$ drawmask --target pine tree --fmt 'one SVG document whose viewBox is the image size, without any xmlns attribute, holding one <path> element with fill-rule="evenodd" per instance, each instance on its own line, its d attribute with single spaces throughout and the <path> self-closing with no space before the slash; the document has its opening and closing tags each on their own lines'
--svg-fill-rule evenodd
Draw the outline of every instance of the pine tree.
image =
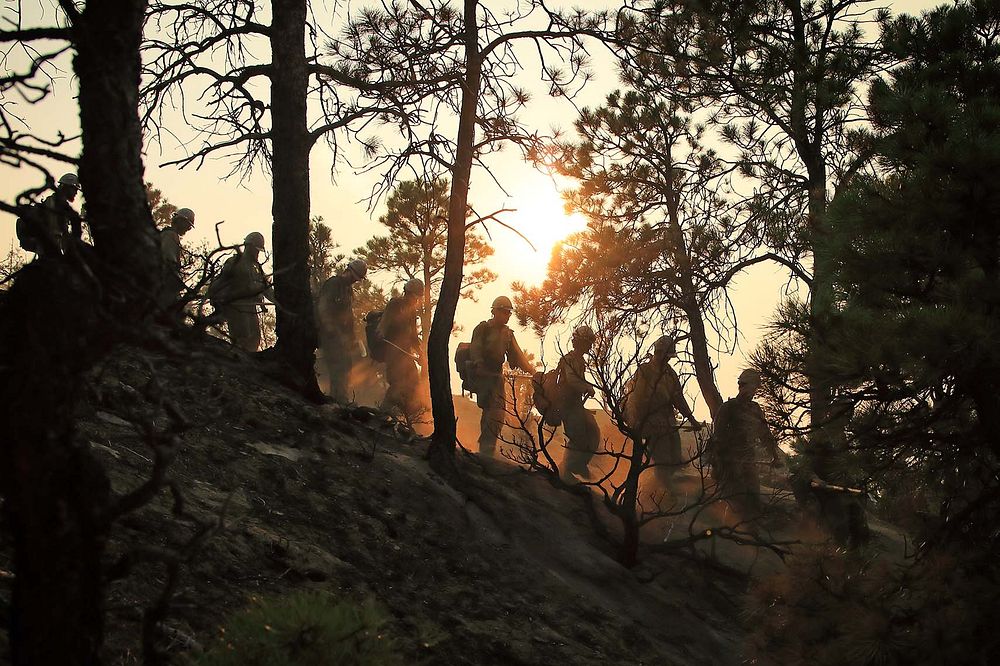
<svg viewBox="0 0 1000 666">
<path fill-rule="evenodd" d="M 1000 181 L 1000 47 L 992 37 L 1000 30 L 1000 2 L 965 2 L 925 14 L 922 18 L 901 17 L 884 30 L 884 43 L 908 63 L 872 87 L 870 99 L 881 171 L 861 178 L 832 206 L 828 254 L 839 307 L 820 330 L 822 370 L 832 383 L 844 386 L 840 401 L 853 407 L 852 432 L 868 472 L 884 492 L 899 487 L 914 489 L 932 500 L 926 508 L 939 522 L 928 543 L 960 540 L 996 551 L 1000 543 L 1000 360 Z"/>
<path fill-rule="evenodd" d="M 426 339 L 442 282 L 445 263 L 450 187 L 448 180 L 439 178 L 429 181 L 405 181 L 400 183 L 388 199 L 387 213 L 378 220 L 388 231 L 387 235 L 372 238 L 355 252 L 368 263 L 369 270 L 386 271 L 403 280 L 419 277 L 426 286 L 419 312 L 421 323 L 425 333 L 422 355 L 422 377 L 427 378 Z M 496 279 L 496 273 L 480 265 L 493 255 L 493 250 L 474 229 L 466 233 L 465 252 L 465 267 L 474 269 L 463 277 L 461 296 L 472 298 L 476 290 Z"/>
</svg>

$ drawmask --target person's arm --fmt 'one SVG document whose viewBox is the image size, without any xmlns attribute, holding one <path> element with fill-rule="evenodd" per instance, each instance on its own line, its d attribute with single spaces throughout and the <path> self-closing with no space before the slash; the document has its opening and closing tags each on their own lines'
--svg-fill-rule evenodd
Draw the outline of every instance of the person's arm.
<svg viewBox="0 0 1000 666">
<path fill-rule="evenodd" d="M 318 326 L 323 330 L 332 330 L 336 325 L 333 318 L 333 300 L 330 287 L 332 278 L 328 278 L 320 287 L 318 296 L 316 302 L 316 317 Z"/>
<path fill-rule="evenodd" d="M 520 369 L 528 373 L 535 373 L 534 365 L 529 361 L 526 355 L 519 346 L 513 333 L 511 331 L 507 351 L 507 356 L 508 364 L 512 367 Z"/>
<path fill-rule="evenodd" d="M 161 252 L 163 260 L 169 267 L 175 270 L 179 270 L 180 266 L 180 253 L 181 249 L 178 234 L 168 229 L 160 232 L 160 236 Z"/>
<path fill-rule="evenodd" d="M 257 269 L 264 286 L 263 290 L 261 292 L 262 296 L 277 307 L 279 305 L 275 297 L 273 285 L 264 273 L 262 266 L 258 262 Z"/>
<path fill-rule="evenodd" d="M 702 425 L 695 417 L 689 405 L 686 400 L 679 378 L 673 369 L 669 367 L 667 367 L 665 379 L 669 384 L 668 388 L 672 397 L 673 406 L 688 420 L 692 427 L 701 429 Z"/>
<path fill-rule="evenodd" d="M 407 332 L 410 339 L 410 348 L 412 352 L 419 356 L 420 355 L 421 341 L 417 325 L 417 317 L 415 312 L 412 317 L 408 317 L 407 322 L 408 331 Z"/>
<path fill-rule="evenodd" d="M 763 412 L 759 405 L 755 402 L 751 402 L 758 439 L 768 452 L 771 457 L 772 463 L 780 463 L 782 458 L 782 454 L 772 433 L 768 425 Z"/>
<path fill-rule="evenodd" d="M 82 241 L 82 216 L 70 206 L 68 202 L 65 203 L 66 211 L 66 215 L 69 219 L 72 236 L 77 240 Z"/>
</svg>

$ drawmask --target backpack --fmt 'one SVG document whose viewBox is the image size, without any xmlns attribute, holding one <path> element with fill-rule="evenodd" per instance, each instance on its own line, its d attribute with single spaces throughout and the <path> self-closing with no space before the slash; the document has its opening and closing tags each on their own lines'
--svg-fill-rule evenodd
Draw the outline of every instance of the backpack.
<svg viewBox="0 0 1000 666">
<path fill-rule="evenodd" d="M 463 342 L 465 343 L 459 343 L 455 351 L 454 360 L 457 372 L 461 380 L 463 392 L 475 393 L 474 379 L 470 370 L 471 352 L 471 343 Z"/>
<path fill-rule="evenodd" d="M 22 215 L 16 219 L 15 228 L 16 234 L 20 247 L 26 251 L 36 253 L 40 251 L 42 245 L 40 240 L 41 232 L 37 215 L 37 204 L 32 204 L 25 207 Z"/>
<path fill-rule="evenodd" d="M 218 310 L 229 302 L 231 294 L 231 286 L 233 279 L 233 267 L 242 255 L 238 250 L 235 255 L 226 260 L 219 272 L 211 281 L 208 286 L 205 294 L 214 309 Z"/>
<path fill-rule="evenodd" d="M 562 395 L 562 386 L 559 380 L 559 369 L 555 368 L 546 372 L 536 372 L 532 378 L 533 401 L 534 407 L 541 415 L 544 423 L 551 426 L 559 426 L 562 421 L 561 411 Z"/>
<path fill-rule="evenodd" d="M 380 323 L 383 315 L 383 311 L 373 311 L 366 314 L 364 318 L 365 326 L 365 339 L 369 357 L 378 362 L 384 362 L 386 350 L 386 343 L 383 337 L 379 334 L 378 329 Z"/>
</svg>

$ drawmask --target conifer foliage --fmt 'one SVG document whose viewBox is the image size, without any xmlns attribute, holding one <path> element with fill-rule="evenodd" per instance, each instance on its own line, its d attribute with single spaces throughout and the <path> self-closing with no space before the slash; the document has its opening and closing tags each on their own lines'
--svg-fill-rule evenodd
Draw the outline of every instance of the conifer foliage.
<svg viewBox="0 0 1000 666">
<path fill-rule="evenodd" d="M 965 3 L 917 18 L 903 17 L 886 26 L 886 46 L 911 59 L 887 81 L 873 85 L 871 101 L 881 173 L 860 178 L 832 209 L 830 254 L 839 305 L 824 330 L 824 369 L 854 406 L 852 431 L 870 472 L 881 486 L 896 486 L 902 475 L 929 497 L 926 509 L 938 522 L 935 537 L 947 541 L 972 536 L 978 545 L 1000 546 L 996 518 L 1000 497 L 997 422 L 1000 417 L 1000 356 L 995 343 L 1000 337 L 997 309 L 1000 290 L 1000 185 L 994 177 L 1000 167 L 1000 51 L 989 35 L 1000 29 L 1000 3 Z"/>
</svg>

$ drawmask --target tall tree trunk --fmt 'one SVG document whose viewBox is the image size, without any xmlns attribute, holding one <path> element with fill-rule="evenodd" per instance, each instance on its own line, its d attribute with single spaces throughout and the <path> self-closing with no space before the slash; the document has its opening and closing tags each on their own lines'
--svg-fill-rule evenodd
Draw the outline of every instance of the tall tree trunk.
<svg viewBox="0 0 1000 666">
<path fill-rule="evenodd" d="M 682 292 L 683 310 L 688 321 L 691 349 L 697 382 L 713 419 L 724 402 L 717 386 L 707 340 L 707 332 L 701 307 L 692 277 L 693 271 L 686 241 L 681 227 L 679 213 L 679 193 L 672 192 L 672 203 L 668 204 L 668 217 L 669 251 L 679 274 L 679 286 Z M 668 182 L 673 182 L 672 175 Z"/>
<path fill-rule="evenodd" d="M 449 363 L 449 343 L 462 284 L 465 259 L 466 214 L 474 147 L 477 108 L 480 93 L 481 63 L 478 41 L 477 8 L 479 0 L 464 0 L 466 68 L 459 122 L 456 160 L 452 172 L 445 265 L 441 289 L 429 337 L 428 360 L 434 430 L 429 452 L 432 467 L 450 479 L 455 473 L 454 461 L 457 432 Z"/>
<path fill-rule="evenodd" d="M 708 346 L 706 329 L 701 310 L 696 299 L 692 297 L 685 311 L 689 326 L 690 344 L 696 378 L 713 420 L 723 404 L 723 399 L 715 379 L 710 350 Z"/>
<path fill-rule="evenodd" d="M 107 532 L 110 487 L 103 469 L 75 434 L 73 418 L 84 372 L 118 340 L 133 334 L 151 308 L 161 274 L 151 215 L 144 190 L 140 127 L 137 109 L 140 64 L 139 47 L 146 3 L 138 0 L 89 0 L 80 14 L 71 17 L 71 34 L 76 50 L 74 67 L 78 82 L 83 150 L 79 173 L 88 207 L 88 220 L 96 246 L 75 248 L 67 258 L 33 263 L 18 276 L 3 302 L 0 323 L 0 403 L 3 416 L 0 470 L 6 523 L 13 538 L 15 575 L 11 611 L 11 656 L 14 664 L 98 664 L 103 632 L 103 593 L 102 560 Z"/>
<path fill-rule="evenodd" d="M 619 556 L 619 562 L 628 569 L 634 567 L 638 561 L 638 552 L 640 541 L 639 509 L 638 505 L 639 489 L 639 478 L 645 466 L 647 443 L 644 439 L 630 439 L 632 448 L 629 458 L 628 469 L 620 504 L 618 508 L 618 515 L 622 522 L 623 532 L 622 546 Z"/>
<path fill-rule="evenodd" d="M 428 356 L 428 336 L 430 324 L 433 316 L 433 310 L 431 302 L 431 276 L 430 257 L 425 255 L 423 262 L 423 281 L 425 286 L 421 314 L 421 322 L 423 337 L 421 348 L 421 364 L 422 364 L 420 377 L 422 386 L 427 386 L 429 381 Z"/>
<path fill-rule="evenodd" d="M 273 0 L 270 34 L 273 70 L 271 77 L 272 214 L 273 218 L 272 237 L 274 255 L 274 286 L 279 308 L 276 314 L 277 353 L 294 383 L 309 395 L 319 396 L 314 368 L 317 337 L 309 284 L 309 222 L 310 206 L 309 157 L 312 141 L 307 126 L 306 105 L 308 74 L 305 46 L 306 0 Z"/>
<path fill-rule="evenodd" d="M 813 472 L 822 480 L 841 486 L 853 486 L 853 480 L 845 478 L 842 471 L 848 447 L 845 418 L 846 414 L 833 404 L 833 387 L 822 379 L 821 361 L 814 350 L 817 346 L 810 339 L 805 370 L 809 382 L 810 430 L 808 454 Z M 821 159 L 809 167 L 810 179 L 809 210 L 813 259 L 813 284 L 810 294 L 810 330 L 813 336 L 821 335 L 824 323 L 834 308 L 834 291 L 825 257 L 826 171 Z M 845 545 L 859 545 L 868 540 L 868 528 L 864 509 L 857 498 L 846 494 L 817 491 L 822 521 L 836 541 Z"/>
</svg>

